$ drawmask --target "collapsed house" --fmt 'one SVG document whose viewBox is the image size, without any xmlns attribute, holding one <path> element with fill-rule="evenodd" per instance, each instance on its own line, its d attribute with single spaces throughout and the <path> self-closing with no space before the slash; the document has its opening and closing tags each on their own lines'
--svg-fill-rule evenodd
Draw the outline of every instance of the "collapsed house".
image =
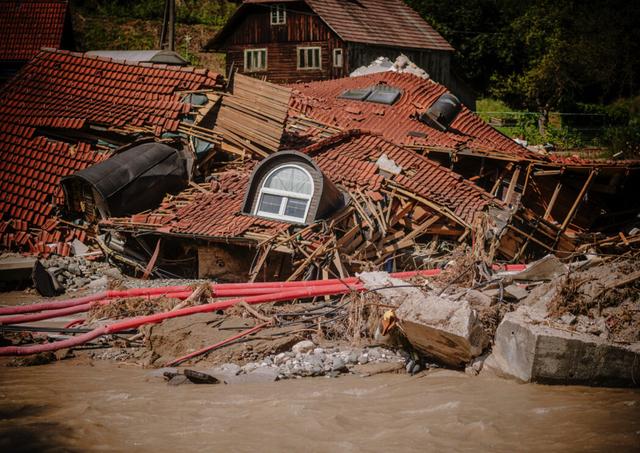
<svg viewBox="0 0 640 453">
<path fill-rule="evenodd" d="M 634 231 L 639 206 L 633 194 L 638 190 L 640 162 L 635 161 L 587 160 L 543 154 L 526 149 L 487 124 L 449 95 L 442 85 L 407 74 L 383 72 L 340 80 L 294 85 L 291 113 L 321 123 L 317 125 L 303 125 L 290 122 L 291 133 L 300 142 L 313 141 L 315 136 L 325 134 L 327 128 L 370 130 L 381 134 L 389 140 L 446 166 L 500 199 L 514 210 L 506 231 L 502 249 L 505 257 L 515 260 L 526 258 L 530 248 L 542 249 L 549 253 L 569 254 L 582 244 L 589 242 L 598 245 L 626 247 L 630 240 L 624 236 Z M 386 102 L 379 100 L 386 95 Z"/>
<path fill-rule="evenodd" d="M 150 238 L 149 233 L 165 238 L 189 240 L 183 256 L 171 258 L 198 262 L 200 277 L 254 279 L 263 271 L 262 277 L 288 277 L 333 275 L 345 276 L 357 269 L 386 264 L 391 256 L 412 247 L 416 238 L 422 235 L 434 235 L 459 239 L 470 232 L 476 214 L 492 207 L 500 209 L 502 204 L 472 183 L 424 157 L 393 144 L 376 134 L 351 131 L 324 140 L 296 151 L 283 151 L 273 154 L 256 166 L 253 161 L 213 175 L 211 182 L 201 184 L 174 197 L 168 197 L 157 210 L 125 218 L 112 218 L 100 223 L 103 230 Z M 244 253 L 230 253 L 231 244 L 247 248 Z M 145 248 L 154 249 L 151 241 Z M 201 245 L 193 248 L 195 239 Z M 251 250 L 257 250 L 255 261 Z"/>
<path fill-rule="evenodd" d="M 344 276 L 369 268 L 402 269 L 420 266 L 442 248 L 468 242 L 478 257 L 516 261 L 538 257 L 550 252 L 566 255 L 600 247 L 629 247 L 640 238 L 632 234 L 639 204 L 629 195 L 638 185 L 638 162 L 568 160 L 527 150 L 485 123 L 440 84 L 411 73 L 388 72 L 281 87 L 236 73 L 225 88 L 221 76 L 193 68 L 117 61 L 106 58 L 45 49 L 3 91 L 0 112 L 12 141 L 22 134 L 37 151 L 26 158 L 19 147 L 3 153 L 2 243 L 35 253 L 69 252 L 64 243 L 90 235 L 99 241 L 102 251 L 134 272 L 162 276 L 209 277 L 229 280 Z M 39 154 L 44 149 L 56 150 L 53 156 Z M 55 164 L 47 174 L 45 161 Z"/>
<path fill-rule="evenodd" d="M 147 64 L 137 64 L 57 50 L 47 49 L 41 52 L 0 90 L 0 179 L 2 183 L 0 194 L 0 241 L 5 248 L 40 254 L 52 253 L 70 254 L 70 241 L 76 238 L 84 241 L 89 232 L 86 227 L 75 228 L 60 216 L 65 211 L 63 191 L 59 184 L 61 179 L 94 164 L 102 162 L 117 154 L 123 146 L 145 137 L 158 138 L 164 133 L 174 135 L 198 113 L 200 106 L 189 103 L 191 92 L 205 88 L 210 91 L 221 90 L 223 81 L 220 76 L 203 69 Z M 175 146 L 184 146 L 170 141 Z"/>
</svg>

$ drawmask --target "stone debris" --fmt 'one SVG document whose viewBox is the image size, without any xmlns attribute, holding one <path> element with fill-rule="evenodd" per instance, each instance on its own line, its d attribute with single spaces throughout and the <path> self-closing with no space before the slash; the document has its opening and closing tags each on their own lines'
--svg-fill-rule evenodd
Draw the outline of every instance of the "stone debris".
<svg viewBox="0 0 640 453">
<path fill-rule="evenodd" d="M 107 289 L 109 284 L 109 279 L 117 281 L 124 279 L 122 273 L 116 268 L 104 262 L 94 261 L 87 260 L 81 257 L 65 257 L 53 255 L 46 259 L 41 260 L 42 264 L 49 273 L 53 275 L 59 284 L 67 291 L 79 290 L 88 287 L 94 291 L 98 291 Z"/>
<path fill-rule="evenodd" d="M 633 376 L 640 376 L 640 348 L 611 343 L 593 333 L 572 332 L 552 323 L 542 315 L 530 307 L 522 307 L 514 312 L 507 314 L 498 328 L 492 354 L 484 364 L 488 372 L 526 382 L 567 384 L 622 386 L 633 386 L 639 383 Z"/>
<path fill-rule="evenodd" d="M 388 274 L 380 273 L 365 273 L 360 276 L 368 288 L 387 287 L 378 291 L 385 304 L 398 306 L 395 312 L 401 331 L 412 347 L 433 360 L 457 368 L 462 367 L 472 359 L 481 354 L 489 342 L 476 311 L 466 299 L 448 298 L 413 287 L 409 287 L 401 280 L 390 278 Z"/>
</svg>

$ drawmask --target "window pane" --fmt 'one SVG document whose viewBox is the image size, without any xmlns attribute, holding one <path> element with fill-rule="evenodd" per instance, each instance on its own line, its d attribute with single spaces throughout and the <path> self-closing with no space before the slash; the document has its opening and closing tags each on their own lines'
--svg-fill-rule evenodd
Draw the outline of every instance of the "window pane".
<svg viewBox="0 0 640 453">
<path fill-rule="evenodd" d="M 286 207 L 284 215 L 304 220 L 305 212 L 307 205 L 309 201 L 308 200 L 304 200 L 293 198 L 288 198 Z"/>
<path fill-rule="evenodd" d="M 313 55 L 313 67 L 320 67 L 320 49 L 316 48 L 314 49 L 312 49 Z"/>
<path fill-rule="evenodd" d="M 283 198 L 284 197 L 270 194 L 262 194 L 261 200 L 258 209 L 259 212 L 263 212 L 275 214 L 279 214 L 282 201 Z"/>
<path fill-rule="evenodd" d="M 285 167 L 274 172 L 266 181 L 264 187 L 290 192 L 311 195 L 312 193 L 312 183 L 308 175 L 300 169 L 295 167 Z"/>
</svg>

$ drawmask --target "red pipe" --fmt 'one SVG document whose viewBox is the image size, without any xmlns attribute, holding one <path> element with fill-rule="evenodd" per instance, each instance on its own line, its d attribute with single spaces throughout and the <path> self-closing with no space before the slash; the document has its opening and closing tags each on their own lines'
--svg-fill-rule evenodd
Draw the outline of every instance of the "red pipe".
<svg viewBox="0 0 640 453">
<path fill-rule="evenodd" d="M 171 367 L 179 364 L 189 359 L 213 350 L 225 345 L 235 340 L 251 334 L 261 329 L 269 324 L 269 322 L 266 322 L 246 330 L 231 337 L 214 344 L 193 352 L 184 356 L 180 357 L 165 365 L 167 367 Z"/>
<path fill-rule="evenodd" d="M 0 308 L 0 316 L 27 313 L 65 308 L 80 305 L 99 300 L 105 299 L 150 296 L 162 296 L 173 297 L 168 294 L 193 291 L 193 286 L 179 286 L 147 288 L 138 288 L 127 290 L 101 292 L 93 295 L 72 299 L 32 304 L 28 305 Z M 274 291 L 299 287 L 331 285 L 340 283 L 353 284 L 359 280 L 356 276 L 343 279 L 335 279 L 308 281 L 245 283 L 211 284 L 212 292 L 215 297 L 237 297 L 268 293 L 267 289 Z M 409 278 L 417 275 L 426 276 L 432 276 L 440 274 L 440 269 L 401 272 L 390 274 L 396 278 Z M 9 323 L 0 320 L 0 325 Z"/>
<path fill-rule="evenodd" d="M 324 285 L 317 287 L 298 288 L 284 291 L 277 293 L 238 298 L 190 307 L 178 310 L 151 315 L 137 317 L 117 322 L 107 326 L 103 326 L 85 334 L 79 335 L 69 339 L 51 343 L 26 346 L 16 346 L 0 347 L 0 356 L 9 356 L 34 354 L 78 346 L 101 336 L 135 328 L 145 324 L 157 323 L 166 319 L 191 315 L 193 314 L 211 312 L 219 310 L 223 310 L 243 301 L 249 304 L 257 304 L 284 301 L 330 295 L 344 294 L 353 291 L 363 291 L 365 286 L 359 285 L 348 286 L 343 284 L 337 285 Z"/>
</svg>

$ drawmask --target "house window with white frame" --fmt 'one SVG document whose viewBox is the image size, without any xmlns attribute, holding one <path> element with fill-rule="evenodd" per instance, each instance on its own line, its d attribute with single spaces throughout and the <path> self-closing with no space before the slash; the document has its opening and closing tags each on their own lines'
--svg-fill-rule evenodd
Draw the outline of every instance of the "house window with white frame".
<svg viewBox="0 0 640 453">
<path fill-rule="evenodd" d="M 267 176 L 261 188 L 255 214 L 261 216 L 279 220 L 304 223 L 306 219 L 314 189 L 313 180 L 309 172 L 297 165 L 283 165 L 271 171 Z"/>
<path fill-rule="evenodd" d="M 297 69 L 321 69 L 321 47 L 297 47 L 298 56 L 297 60 L 298 62 Z"/>
<path fill-rule="evenodd" d="M 337 48 L 333 49 L 333 67 L 335 67 L 339 68 L 343 67 L 343 49 L 341 48 Z"/>
<path fill-rule="evenodd" d="M 286 24 L 286 8 L 284 4 L 277 4 L 271 6 L 270 25 L 281 25 Z"/>
<path fill-rule="evenodd" d="M 267 68 L 267 49 L 244 49 L 244 72 L 250 72 L 265 71 Z"/>
</svg>

